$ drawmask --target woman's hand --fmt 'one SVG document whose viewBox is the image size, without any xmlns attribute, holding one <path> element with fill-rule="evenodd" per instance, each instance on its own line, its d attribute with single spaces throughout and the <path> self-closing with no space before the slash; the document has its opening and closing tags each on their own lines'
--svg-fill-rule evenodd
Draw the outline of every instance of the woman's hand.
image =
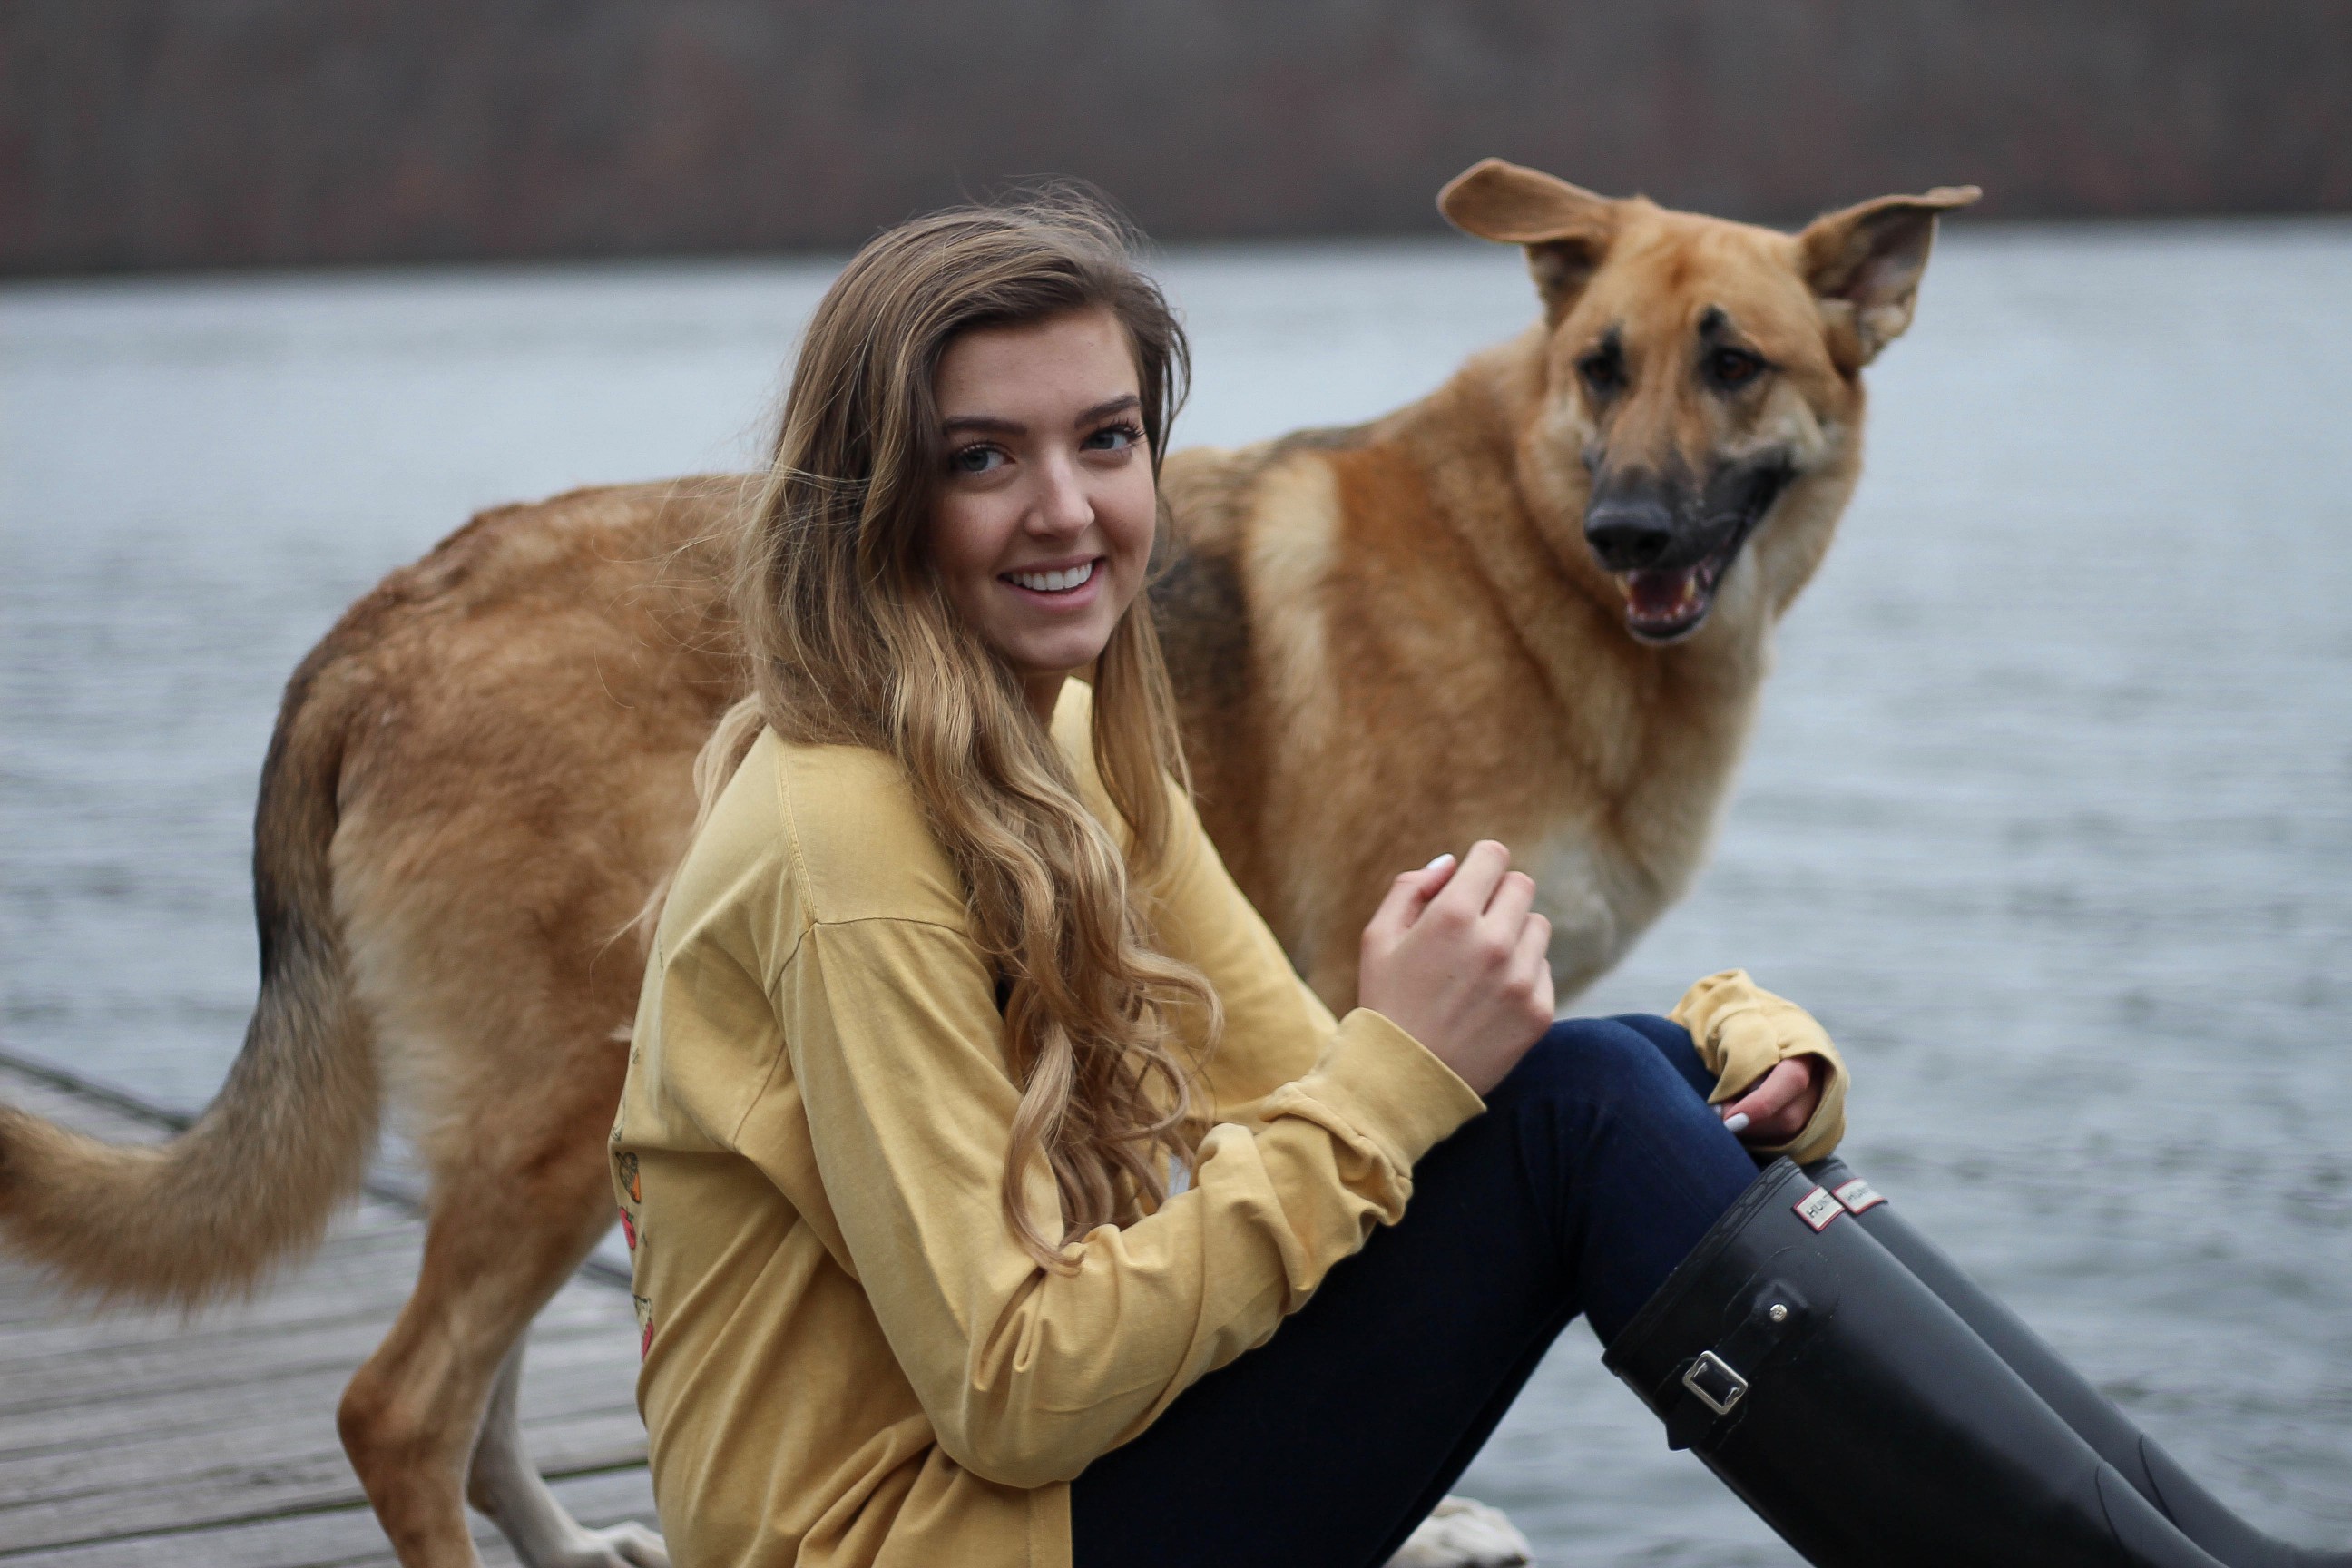
<svg viewBox="0 0 2352 1568">
<path fill-rule="evenodd" d="M 1554 993 L 1548 959 L 1550 922 L 1531 910 L 1536 885 L 1524 874 L 1509 870 L 1509 852 L 1499 843 L 1482 839 L 1457 866 L 1450 854 L 1421 869 L 1399 875 L 1362 936 L 1359 1003 L 1381 1014 L 1418 1040 L 1482 1097 L 1504 1078 L 1553 1022 Z"/>
<path fill-rule="evenodd" d="M 1818 1020 L 1798 1005 L 1761 988 L 1743 970 L 1730 969 L 1706 976 L 1692 984 L 1666 1016 L 1688 1031 L 1705 1070 L 1729 1102 L 1717 1106 L 1731 1131 L 1759 1152 L 1785 1152 L 1805 1164 L 1832 1151 L 1844 1132 L 1847 1077 L 1836 1047 Z"/>
<path fill-rule="evenodd" d="M 1744 1143 L 1770 1146 L 1790 1142 L 1808 1125 L 1820 1103 L 1826 1069 L 1820 1057 L 1805 1054 L 1779 1062 L 1745 1094 L 1718 1108 L 1727 1125 Z"/>
</svg>

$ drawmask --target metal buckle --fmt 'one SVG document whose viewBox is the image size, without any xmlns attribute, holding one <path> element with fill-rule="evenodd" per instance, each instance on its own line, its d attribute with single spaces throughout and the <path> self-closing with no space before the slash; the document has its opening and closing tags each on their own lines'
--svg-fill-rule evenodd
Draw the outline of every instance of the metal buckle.
<svg viewBox="0 0 2352 1568">
<path fill-rule="evenodd" d="M 1728 1415 L 1748 1390 L 1748 1381 L 1710 1350 L 1702 1352 L 1682 1377 L 1683 1385 L 1717 1415 Z"/>
</svg>

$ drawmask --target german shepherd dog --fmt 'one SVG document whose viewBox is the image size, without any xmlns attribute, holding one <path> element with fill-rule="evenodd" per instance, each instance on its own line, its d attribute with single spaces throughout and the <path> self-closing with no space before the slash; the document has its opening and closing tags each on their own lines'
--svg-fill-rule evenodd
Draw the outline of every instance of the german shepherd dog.
<svg viewBox="0 0 2352 1568">
<path fill-rule="evenodd" d="M 1441 209 L 1468 233 L 1525 247 L 1542 316 L 1419 402 L 1368 425 L 1168 459 L 1171 559 L 1153 591 L 1206 823 L 1233 870 L 1318 993 L 1338 1007 L 1352 997 L 1358 934 L 1392 872 L 1486 836 L 1515 845 L 1548 897 L 1563 997 L 1602 973 L 1692 879 L 1717 820 L 1769 661 L 1773 626 L 1821 563 L 1860 470 L 1864 366 L 1908 325 L 1938 214 L 1974 199 L 1969 188 L 1870 201 L 1788 234 L 1599 195 L 1493 159 L 1447 185 Z M 292 675 L 268 752 L 257 807 L 254 871 L 263 980 L 240 1058 L 204 1117 L 168 1145 L 116 1149 L 0 1107 L 0 1237 L 69 1285 L 110 1297 L 194 1303 L 255 1288 L 274 1262 L 311 1244 L 365 1174 L 385 1104 L 395 1106 L 430 1173 L 427 1236 L 415 1292 L 341 1403 L 346 1451 L 404 1564 L 471 1565 L 466 1501 L 490 1514 L 532 1568 L 614 1568 L 665 1560 L 646 1531 L 584 1531 L 559 1508 L 523 1454 L 514 1412 L 525 1329 L 613 1221 L 606 1150 L 648 931 L 638 917 L 685 847 L 698 750 L 742 689 L 719 543 L 740 479 L 588 490 L 483 514 L 356 604 Z"/>
</svg>

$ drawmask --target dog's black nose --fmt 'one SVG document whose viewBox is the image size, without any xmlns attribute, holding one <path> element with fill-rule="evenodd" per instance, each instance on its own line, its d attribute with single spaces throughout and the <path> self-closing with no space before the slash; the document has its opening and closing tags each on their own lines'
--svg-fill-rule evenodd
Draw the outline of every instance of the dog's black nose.
<svg viewBox="0 0 2352 1568">
<path fill-rule="evenodd" d="M 1641 570 L 1655 565 L 1668 553 L 1675 538 L 1674 516 L 1668 507 L 1659 500 L 1636 495 L 1599 499 L 1588 510 L 1584 531 L 1590 546 L 1604 569 L 1613 573 Z"/>
</svg>

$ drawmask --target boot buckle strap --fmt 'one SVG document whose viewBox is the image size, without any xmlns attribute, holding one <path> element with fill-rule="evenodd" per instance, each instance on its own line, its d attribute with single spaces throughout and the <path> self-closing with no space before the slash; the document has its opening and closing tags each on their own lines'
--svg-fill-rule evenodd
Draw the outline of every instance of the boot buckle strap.
<svg viewBox="0 0 2352 1568">
<path fill-rule="evenodd" d="M 1729 1414 L 1748 1391 L 1748 1380 L 1711 1350 L 1702 1352 L 1684 1373 L 1681 1382 L 1687 1390 L 1718 1416 Z"/>
</svg>

